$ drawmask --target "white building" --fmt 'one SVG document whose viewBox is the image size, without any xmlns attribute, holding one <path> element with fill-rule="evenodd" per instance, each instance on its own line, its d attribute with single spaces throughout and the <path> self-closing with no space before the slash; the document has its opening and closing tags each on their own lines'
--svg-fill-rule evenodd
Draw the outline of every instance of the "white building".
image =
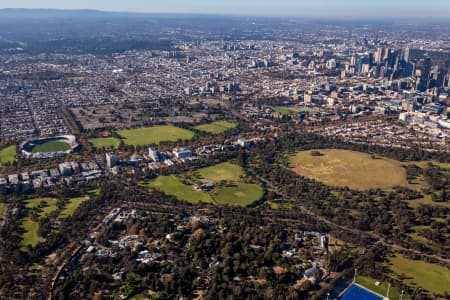
<svg viewBox="0 0 450 300">
<path fill-rule="evenodd" d="M 330 96 L 327 100 L 328 106 L 332 106 L 331 107 L 335 105 L 336 101 L 336 99 L 331 97 Z"/>
<path fill-rule="evenodd" d="M 114 154 L 110 153 L 107 153 L 106 155 L 106 159 L 107 167 L 110 168 L 114 167 L 117 163 L 117 158 Z"/>
<path fill-rule="evenodd" d="M 176 158 L 180 158 L 179 159 L 192 157 L 192 151 L 187 149 L 181 148 L 176 148 L 172 151 Z"/>
<path fill-rule="evenodd" d="M 149 156 L 154 162 L 158 162 L 160 160 L 159 155 L 159 154 L 155 149 L 151 148 L 149 148 L 148 151 Z"/>
<path fill-rule="evenodd" d="M 331 59 L 327 61 L 326 64 L 327 69 L 330 69 L 331 70 L 336 68 L 337 67 L 337 63 L 335 59 Z"/>
<path fill-rule="evenodd" d="M 237 144 L 243 148 L 247 148 L 250 147 L 251 143 L 250 140 L 240 138 L 240 139 L 237 140 Z"/>
</svg>

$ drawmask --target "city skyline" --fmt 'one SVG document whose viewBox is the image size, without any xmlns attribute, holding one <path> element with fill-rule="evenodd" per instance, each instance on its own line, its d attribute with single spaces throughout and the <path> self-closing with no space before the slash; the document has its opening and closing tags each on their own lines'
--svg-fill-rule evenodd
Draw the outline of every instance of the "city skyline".
<svg viewBox="0 0 450 300">
<path fill-rule="evenodd" d="M 450 289 L 450 0 L 127 0 L 0 0 L 0 259 L 0 299 L 310 299 L 371 300 L 400 299 L 448 299 Z"/>
<path fill-rule="evenodd" d="M 374 2 L 367 2 L 352 0 L 335 1 L 325 0 L 308 1 L 284 0 L 275 1 L 271 0 L 253 0 L 239 1 L 235 0 L 223 1 L 199 0 L 168 0 L 163 2 L 136 0 L 131 0 L 126 2 L 101 0 L 93 1 L 83 0 L 69 3 L 53 0 L 38 1 L 28 0 L 0 0 L 0 8 L 29 8 L 33 9 L 40 8 L 71 9 L 93 9 L 109 11 L 136 12 L 161 13 L 213 14 L 236 15 L 281 16 L 300 16 L 346 18 L 370 17 L 433 18 L 443 18 L 448 19 L 450 14 L 450 2 L 442 0 L 432 0 L 425 2 L 417 0 L 409 1 L 394 1 L 381 0 Z"/>
</svg>

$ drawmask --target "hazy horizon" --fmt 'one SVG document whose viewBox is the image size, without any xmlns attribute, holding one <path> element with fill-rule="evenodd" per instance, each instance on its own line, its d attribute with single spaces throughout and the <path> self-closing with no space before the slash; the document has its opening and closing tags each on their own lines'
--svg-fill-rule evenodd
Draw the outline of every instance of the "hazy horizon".
<svg viewBox="0 0 450 300">
<path fill-rule="evenodd" d="M 398 1 L 379 0 L 368 3 L 364 1 L 350 0 L 335 1 L 327 0 L 304 1 L 300 0 L 247 0 L 243 1 L 235 0 L 222 1 L 206 0 L 168 0 L 161 2 L 138 0 L 121 1 L 117 0 L 99 0 L 93 1 L 81 0 L 69 3 L 55 0 L 45 0 L 41 1 L 29 0 L 0 0 L 0 8 L 53 9 L 90 9 L 117 12 L 166 13 L 202 14 L 242 15 L 255 16 L 298 16 L 342 18 L 348 17 L 357 18 L 391 18 L 395 17 L 404 18 L 450 18 L 450 1 L 444 0 L 430 0 L 425 2 L 420 0 Z"/>
</svg>

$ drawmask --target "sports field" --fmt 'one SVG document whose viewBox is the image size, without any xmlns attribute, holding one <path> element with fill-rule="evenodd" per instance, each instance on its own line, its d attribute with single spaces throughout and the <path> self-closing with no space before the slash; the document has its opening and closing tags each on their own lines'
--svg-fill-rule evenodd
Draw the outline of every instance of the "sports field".
<svg viewBox="0 0 450 300">
<path fill-rule="evenodd" d="M 219 164 L 209 167 L 203 168 L 198 170 L 199 175 L 203 178 L 215 182 L 219 182 L 224 180 L 229 181 L 239 181 L 240 176 L 244 174 L 244 171 L 241 166 L 227 162 Z"/>
<path fill-rule="evenodd" d="M 9 146 L 0 150 L 0 166 L 6 162 L 13 163 L 16 158 L 16 146 L 14 145 L 10 145 L 12 146 Z"/>
<path fill-rule="evenodd" d="M 237 183 L 230 186 L 220 187 L 213 193 L 213 197 L 215 202 L 219 204 L 223 204 L 237 206 L 246 206 L 260 199 L 263 195 L 263 190 L 258 184 Z"/>
<path fill-rule="evenodd" d="M 219 120 L 221 121 L 216 121 L 211 123 L 205 124 L 200 125 L 195 127 L 195 129 L 213 134 L 220 134 L 232 129 L 236 128 L 238 124 L 237 122 L 232 122 L 224 120 Z"/>
<path fill-rule="evenodd" d="M 64 151 L 64 152 L 70 149 L 70 145 L 68 143 L 59 141 L 51 141 L 45 143 L 39 144 L 33 147 L 32 152 L 32 153 L 45 152 L 53 152 Z"/>
<path fill-rule="evenodd" d="M 299 110 L 301 109 L 289 107 L 285 107 L 279 106 L 280 107 L 275 107 L 273 108 L 275 111 L 284 115 L 292 115 L 297 114 L 301 111 Z"/>
<path fill-rule="evenodd" d="M 388 287 L 388 283 L 381 280 L 377 280 L 369 277 L 363 276 L 357 276 L 356 281 L 359 284 L 367 288 L 372 291 L 384 296 L 387 294 Z M 389 299 L 392 300 L 399 300 L 400 298 L 400 293 L 398 289 L 394 287 L 391 286 L 389 294 Z M 408 296 L 404 295 L 403 300 L 410 299 Z M 377 281 L 381 283 L 378 286 L 375 284 Z"/>
<path fill-rule="evenodd" d="M 107 137 L 109 138 L 92 138 L 88 139 L 89 143 L 91 143 L 95 148 L 99 149 L 103 148 L 108 149 L 117 149 L 120 143 L 120 139 L 112 137 Z"/>
<path fill-rule="evenodd" d="M 39 224 L 37 221 L 33 221 L 29 216 L 31 212 L 28 212 L 28 216 L 24 218 L 21 227 L 24 231 L 22 234 L 22 240 L 20 244 L 24 250 L 29 244 L 34 247 L 41 242 L 45 241 L 39 234 Z M 30 199 L 26 201 L 25 207 L 29 210 L 37 209 L 39 211 L 37 213 L 39 218 L 42 218 L 57 210 L 56 199 L 50 198 L 36 198 L 34 199 Z"/>
<path fill-rule="evenodd" d="M 190 203 L 205 202 L 211 203 L 212 199 L 210 195 L 205 192 L 195 191 L 191 186 L 183 184 L 174 174 L 170 176 L 160 176 L 156 179 L 148 184 L 149 188 L 154 188 L 168 195 L 173 196 L 180 200 L 190 202 Z"/>
<path fill-rule="evenodd" d="M 280 114 L 287 115 L 293 115 L 297 114 L 301 112 L 311 112 L 311 109 L 305 108 L 293 107 L 279 106 L 273 108 L 275 112 L 282 113 Z"/>
<path fill-rule="evenodd" d="M 175 197 L 180 200 L 195 203 L 200 201 L 218 204 L 246 206 L 260 199 L 263 195 L 263 190 L 259 185 L 241 182 L 241 177 L 244 173 L 243 169 L 238 165 L 226 162 L 209 167 L 200 169 L 195 172 L 187 173 L 177 176 L 173 175 L 169 176 L 160 176 L 151 182 L 144 184 L 147 187 L 159 190 L 164 193 Z M 200 186 L 203 179 L 208 180 L 217 184 L 212 191 L 205 191 L 195 190 L 193 186 L 195 182 Z M 220 182 L 225 181 L 227 182 L 224 184 Z"/>
<path fill-rule="evenodd" d="M 180 139 L 183 140 L 189 140 L 193 138 L 194 134 L 193 132 L 185 129 L 180 128 L 170 125 L 160 125 L 162 126 L 143 127 L 131 129 L 121 130 L 117 133 L 124 139 L 124 143 L 128 145 L 139 146 L 154 144 L 158 144 L 161 142 L 174 142 Z"/>
<path fill-rule="evenodd" d="M 389 259 L 390 269 L 397 275 L 406 277 L 405 282 L 414 286 L 419 286 L 430 292 L 434 292 L 442 294 L 445 292 L 450 293 L 450 269 L 446 267 L 436 264 L 434 264 L 419 260 L 412 260 L 405 257 L 403 255 L 397 254 L 397 255 Z"/>
<path fill-rule="evenodd" d="M 347 150 L 327 149 L 320 149 L 321 156 L 315 156 L 311 155 L 311 151 L 302 151 L 290 156 L 290 163 L 291 167 L 297 174 L 317 180 L 331 186 L 339 186 L 343 187 L 347 186 L 353 189 L 364 190 L 373 188 L 388 189 L 397 186 L 407 186 L 406 173 L 399 161 L 385 158 L 372 158 L 369 154 Z"/>
</svg>

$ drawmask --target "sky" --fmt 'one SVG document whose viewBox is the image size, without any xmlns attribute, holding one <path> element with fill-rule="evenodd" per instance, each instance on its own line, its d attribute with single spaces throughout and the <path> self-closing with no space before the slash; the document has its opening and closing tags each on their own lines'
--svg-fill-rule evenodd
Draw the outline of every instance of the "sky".
<svg viewBox="0 0 450 300">
<path fill-rule="evenodd" d="M 71 9 L 95 9 L 111 11 L 142 12 L 171 13 L 191 13 L 237 15 L 289 16 L 334 17 L 400 17 L 443 18 L 450 19 L 450 0 L 0 0 L 0 8 L 48 8 Z"/>
</svg>

